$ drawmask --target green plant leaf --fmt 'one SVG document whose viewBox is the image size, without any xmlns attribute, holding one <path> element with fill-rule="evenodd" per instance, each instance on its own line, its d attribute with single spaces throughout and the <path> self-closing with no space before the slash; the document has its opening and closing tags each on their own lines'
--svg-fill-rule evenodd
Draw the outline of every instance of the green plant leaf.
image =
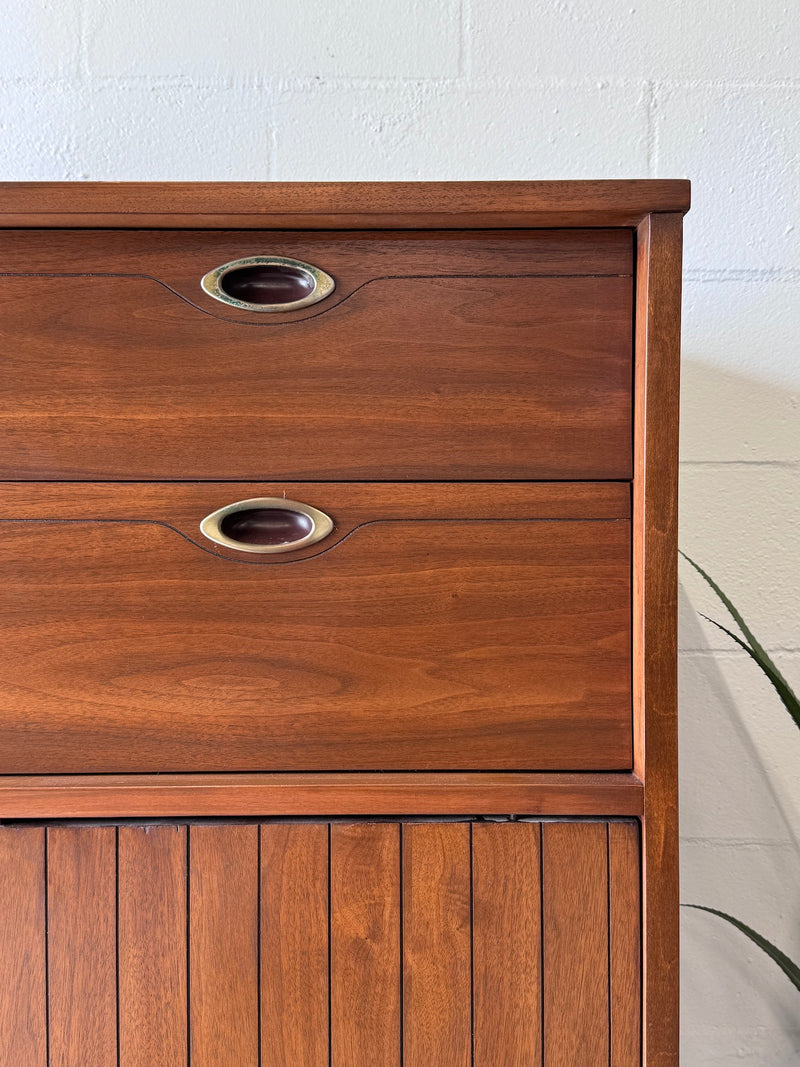
<svg viewBox="0 0 800 1067">
<path fill-rule="evenodd" d="M 760 667 L 776 690 L 780 698 L 796 725 L 800 728 L 800 701 L 789 686 L 778 672 L 771 669 L 771 661 L 765 663 L 753 649 L 736 634 L 715 620 L 701 613 L 702 617 L 725 633 L 743 649 L 756 663 Z"/>
<path fill-rule="evenodd" d="M 707 620 L 724 632 L 745 650 L 757 664 L 773 686 L 796 725 L 800 728 L 800 700 L 766 651 L 749 628 L 741 615 L 727 596 L 708 574 L 693 560 L 685 553 L 679 550 L 684 559 L 699 573 L 716 594 L 738 625 L 745 637 L 746 641 L 721 624 L 703 615 Z"/>
<path fill-rule="evenodd" d="M 728 922 L 744 934 L 778 965 L 799 992 L 800 990 L 800 967 L 764 937 L 734 917 L 717 909 L 700 905 L 687 904 L 682 906 L 707 912 L 717 916 Z"/>
</svg>

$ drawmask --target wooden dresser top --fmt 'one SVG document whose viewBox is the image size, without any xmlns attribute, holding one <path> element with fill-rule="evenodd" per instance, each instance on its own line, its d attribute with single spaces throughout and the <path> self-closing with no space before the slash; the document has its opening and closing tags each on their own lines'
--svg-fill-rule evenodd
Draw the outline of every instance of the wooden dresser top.
<svg viewBox="0 0 800 1067">
<path fill-rule="evenodd" d="M 658 180 L 446 182 L 348 182 L 326 183 L 282 182 L 0 182 L 0 227 L 220 228 L 225 229 L 460 228 L 635 226 L 651 212 L 685 213 L 690 207 L 690 182 L 682 179 Z"/>
</svg>

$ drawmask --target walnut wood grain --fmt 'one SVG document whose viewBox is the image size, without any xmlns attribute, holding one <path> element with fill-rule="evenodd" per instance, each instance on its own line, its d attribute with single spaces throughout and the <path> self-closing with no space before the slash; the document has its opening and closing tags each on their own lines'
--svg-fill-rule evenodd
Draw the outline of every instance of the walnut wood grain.
<svg viewBox="0 0 800 1067">
<path fill-rule="evenodd" d="M 509 482 L 415 483 L 245 482 L 232 480 L 220 482 L 120 483 L 90 482 L 0 482 L 0 520 L 146 520 L 169 524 L 200 545 L 218 550 L 198 533 L 201 519 L 220 506 L 258 496 L 286 497 L 317 506 L 332 515 L 337 535 L 345 534 L 363 523 L 386 519 L 630 519 L 630 485 L 622 482 Z M 313 549 L 316 554 L 330 542 L 326 541 Z"/>
<path fill-rule="evenodd" d="M 361 526 L 380 520 L 413 519 L 431 520 L 543 519 L 630 519 L 630 487 L 624 483 L 328 483 L 287 482 L 135 483 L 54 483 L 0 482 L 0 521 L 59 520 L 73 521 L 148 521 L 169 526 L 207 552 L 251 565 L 274 566 L 322 554 Z M 314 545 L 285 554 L 258 556 L 215 544 L 199 532 L 202 520 L 219 507 L 258 497 L 285 498 L 318 507 L 331 517 L 335 527 L 331 535 Z"/>
<path fill-rule="evenodd" d="M 0 991 L 0 1064 L 47 1067 L 46 919 L 45 888 L 45 830 L 40 827 L 2 826 L 0 830 Z"/>
<path fill-rule="evenodd" d="M 238 228 L 330 229 L 439 226 L 460 229 L 469 228 L 543 226 L 635 226 L 650 211 L 686 212 L 690 204 L 688 180 L 625 180 L 621 181 L 374 182 L 306 183 L 186 182 L 154 183 L 118 182 L 9 182 L 0 184 L 0 225 L 13 226 L 169 227 Z"/>
<path fill-rule="evenodd" d="M 106 1063 L 99 1048 L 80 1040 L 82 1027 L 92 1036 L 112 1033 L 119 1018 L 120 1064 L 186 1064 L 187 962 L 190 973 L 192 1064 L 339 1065 L 534 1067 L 542 1063 L 542 1002 L 547 1016 L 548 1062 L 597 1066 L 631 1067 L 638 1062 L 638 832 L 635 823 L 489 822 L 393 819 L 383 822 L 236 820 L 90 826 L 73 824 L 0 828 L 4 883 L 10 869 L 20 874 L 1 912 L 12 921 L 0 958 L 34 962 L 42 1024 L 37 1031 L 44 1051 L 44 832 L 56 842 L 51 862 L 50 980 L 56 979 L 55 1049 L 63 1065 Z M 17 996 L 4 998 L 7 1026 L 0 1040 L 27 1030 L 33 1005 Z M 119 1015 L 108 965 L 115 887 L 118 901 Z M 260 1026 L 255 965 L 261 972 L 260 1057 L 255 1038 Z M 65 1009 L 73 1030 L 68 1048 L 62 1041 Z M 23 970 L 20 990 L 37 990 Z M 31 1067 L 44 1066 L 18 1043 Z M 187 947 L 187 843 L 190 881 Z M 84 995 L 94 983 L 106 996 Z M 62 937 L 66 915 L 71 942 Z M 119 844 L 115 879 L 114 837 Z"/>
<path fill-rule="evenodd" d="M 66 826 L 47 829 L 48 883 L 47 936 L 48 940 L 49 1048 L 49 1067 L 117 1067 L 116 846 L 117 829 L 113 826 L 93 827 Z"/>
<path fill-rule="evenodd" d="M 187 867 L 187 827 L 173 825 L 133 826 L 122 825 L 118 831 L 118 926 L 119 1067 L 140 1067 L 148 1063 L 162 1067 L 187 1067 L 187 949 L 186 937 Z"/>
<path fill-rule="evenodd" d="M 261 842 L 260 955 L 261 979 L 261 1067 L 329 1067 L 329 973 L 328 912 L 329 890 L 329 826 L 322 824 L 265 824 L 260 827 Z"/>
<path fill-rule="evenodd" d="M 0 238 L 8 273 L 2 287 L 6 401 L 0 460 L 0 527 L 26 527 L 6 555 L 3 667 L 14 679 L 2 702 L 14 730 L 12 774 L 0 778 L 0 818 L 319 816 L 318 834 L 337 816 L 644 816 L 641 832 L 632 823 L 544 825 L 544 1063 L 574 1067 L 674 1067 L 677 1063 L 677 840 L 675 694 L 675 530 L 681 214 L 689 207 L 688 182 L 227 184 L 29 183 L 0 185 Z M 49 827 L 57 863 L 49 872 L 51 1067 L 114 1067 L 114 1044 L 113 861 L 108 827 Z M 333 1067 L 401 1062 L 400 829 L 396 821 L 359 831 L 335 823 L 330 832 L 353 847 L 330 889 L 339 902 L 338 971 L 351 984 L 335 994 Z M 473 825 L 474 1067 L 516 1067 L 537 1061 L 535 1005 L 514 980 L 535 962 L 516 941 L 499 973 L 489 943 L 509 936 L 491 897 L 535 908 L 535 873 L 517 851 L 518 836 L 541 828 L 520 824 Z M 258 1058 L 255 951 L 245 946 L 226 970 L 211 954 L 225 932 L 221 911 L 244 910 L 251 933 L 280 940 L 287 984 L 300 938 L 316 928 L 327 871 L 323 847 L 298 852 L 287 829 L 283 862 L 315 879 L 308 924 L 289 917 L 283 931 L 257 923 L 258 861 L 231 862 L 231 840 L 276 828 L 252 824 L 191 828 L 219 832 L 206 849 L 218 883 L 207 892 L 213 931 L 200 937 L 213 995 L 195 1010 L 201 1036 L 222 998 L 221 1055 L 254 1064 Z M 478 526 L 626 528 L 633 496 L 632 600 L 606 597 L 611 615 L 632 603 L 633 622 L 604 631 L 568 615 L 568 597 L 547 578 L 556 609 L 553 642 L 513 610 L 545 573 L 519 541 L 510 565 Z M 337 523 L 333 541 L 266 567 L 194 543 L 207 487 L 218 506 L 251 494 L 326 495 Z M 225 633 L 214 655 L 196 657 L 193 642 L 213 641 L 204 616 L 168 589 L 213 590 L 205 565 L 259 577 L 225 580 L 267 627 L 267 602 L 254 596 L 258 583 L 317 567 L 303 595 L 310 606 L 321 587 L 327 636 L 336 603 L 338 652 L 312 625 L 273 652 L 275 689 L 264 686 L 263 662 L 222 593 L 211 596 Z M 338 287 L 331 303 L 271 320 L 222 308 L 196 288 L 200 266 L 277 247 L 334 271 Z M 441 702 L 443 649 L 454 703 L 436 719 L 420 700 L 410 723 L 467 772 L 424 770 L 445 763 L 335 762 L 351 677 L 387 691 L 377 719 L 403 731 L 409 685 Z M 297 685 L 302 643 L 315 650 L 317 721 L 285 711 L 283 737 L 311 738 L 321 767 L 408 767 L 406 773 L 288 773 L 301 741 L 246 762 L 262 711 L 196 731 L 210 705 L 192 698 L 217 686 L 220 708 Z M 561 686 L 584 683 L 570 728 L 551 717 L 542 744 L 531 744 L 531 711 L 503 691 L 510 654 L 524 645 L 538 649 L 529 666 Z M 5 1058 L 42 1067 L 37 995 L 43 929 L 35 855 L 16 845 L 33 889 L 21 906 L 23 920 L 0 949 L 0 965 L 30 940 L 32 1007 Z M 592 685 L 620 652 L 624 634 L 633 639 L 614 691 L 625 732 L 604 743 Z M 151 753 L 182 759 L 184 741 L 195 767 L 223 769 L 212 753 L 239 751 L 241 773 L 92 774 L 109 767 L 155 771 Z M 443 537 L 431 563 L 420 540 L 407 558 L 399 527 L 470 527 L 445 564 Z M 526 768 L 618 767 L 616 773 L 520 773 L 495 758 L 498 745 L 531 756 Z M 479 690 L 484 724 L 462 744 L 463 709 Z M 331 695 L 341 701 L 327 755 L 318 747 Z M 353 972 L 370 1011 L 360 1032 L 351 1016 Z M 80 747 L 99 721 L 103 758 L 86 764 Z M 302 1043 L 319 1024 L 293 1020 L 279 1041 Z M 447 651 L 450 611 L 460 620 L 464 658 Z M 0 1021 L 20 1012 L 20 989 L 0 996 Z M 375 555 L 369 536 L 392 530 L 396 552 Z M 380 640 L 358 646 L 357 607 Z M 558 659 L 565 642 L 570 654 L 583 647 L 584 674 Z M 587 538 L 584 579 L 606 541 Z M 550 762 L 560 728 L 565 752 L 586 762 Z M 307 1011 L 318 1021 L 324 980 L 317 980 Z M 488 999 L 491 981 L 504 990 L 502 1014 Z M 431 1034 L 443 1020 L 423 1017 L 409 1024 Z M 36 767 L 70 767 L 71 775 L 30 775 Z M 445 890 L 426 878 L 425 889 L 434 904 Z M 175 486 L 134 484 L 142 478 L 176 479 Z M 335 484 L 343 478 L 391 483 L 384 486 Z M 535 946 L 534 913 L 523 940 Z M 355 732 L 369 739 L 375 716 Z M 74 981 L 82 1009 L 71 1016 Z M 594 641 L 600 675 L 585 650 Z M 550 486 L 510 483 L 557 478 Z M 514 1026 L 527 1010 L 532 1027 Z M 386 755 L 386 732 L 373 743 Z"/>
<path fill-rule="evenodd" d="M 631 276 L 634 269 L 634 236 L 632 230 L 590 230 L 472 231 L 364 231 L 329 233 L 270 231 L 125 231 L 110 233 L 105 230 L 0 230 L 1 265 L 3 277 L 44 275 L 55 288 L 65 276 L 91 281 L 92 276 L 150 279 L 203 313 L 228 322 L 241 322 L 262 328 L 268 337 L 273 325 L 326 316 L 360 289 L 379 279 L 455 277 L 571 276 Z M 199 283 L 210 270 L 236 259 L 260 255 L 280 255 L 313 264 L 335 277 L 335 291 L 322 302 L 296 311 L 265 314 L 232 307 L 209 296 Z"/>
<path fill-rule="evenodd" d="M 0 339 L 5 353 L 1 405 L 0 477 L 7 479 L 195 480 L 263 479 L 374 480 L 618 479 L 631 477 L 631 277 L 391 278 L 375 280 L 330 311 L 294 324 L 247 326 L 206 315 L 148 277 L 6 277 L 0 291 Z"/>
<path fill-rule="evenodd" d="M 644 1001 L 644 1060 L 648 1067 L 676 1067 L 679 1047 L 679 976 L 677 722 L 677 516 L 679 372 L 682 228 L 680 215 L 651 215 L 639 228 L 636 324 L 635 476 L 633 486 L 633 600 L 634 768 L 645 781 L 646 797 L 643 829 Z"/>
<path fill-rule="evenodd" d="M 608 823 L 609 875 L 609 973 L 611 1042 L 609 1067 L 640 1067 L 642 1052 L 641 1029 L 641 876 L 639 826 L 635 823 Z"/>
<path fill-rule="evenodd" d="M 330 850 L 331 934 L 331 1067 L 351 1067 L 363 1064 L 372 1067 L 401 1067 L 400 841 L 399 825 L 361 823 L 331 826 Z"/>
<path fill-rule="evenodd" d="M 0 687 L 5 695 L 0 727 L 3 772 L 478 769 L 623 770 L 630 767 L 629 523 L 616 521 L 396 521 L 365 525 L 324 555 L 270 569 L 220 560 L 188 543 L 171 529 L 148 523 L 2 523 L 0 615 L 4 645 Z"/>
<path fill-rule="evenodd" d="M 464 823 L 430 823 L 402 825 L 402 857 L 403 989 L 404 1067 L 470 1067 L 472 1060 L 471 973 L 471 899 L 470 826 Z"/>
<path fill-rule="evenodd" d="M 463 773 L 385 773 L 377 774 L 229 774 L 17 776 L 0 776 L 0 818 L 90 818 L 114 813 L 119 817 L 170 816 L 247 816 L 257 812 L 272 816 L 329 815 L 425 815 L 502 814 L 583 816 L 640 815 L 643 809 L 643 784 L 631 774 Z"/>
<path fill-rule="evenodd" d="M 542 1067 L 541 879 L 540 862 L 541 825 L 519 822 L 509 823 L 477 823 L 473 825 L 474 1067 Z"/>
<path fill-rule="evenodd" d="M 254 825 L 202 825 L 191 827 L 189 847 L 189 937 L 190 1067 L 256 1067 L 259 1058 L 258 1025 L 259 1008 L 258 995 L 258 827 Z"/>
<path fill-rule="evenodd" d="M 568 824 L 546 823 L 542 827 L 542 850 L 544 1025 L 544 1063 L 549 1067 L 597 1067 L 608 1062 L 609 1029 L 607 829 L 603 823 Z"/>
</svg>

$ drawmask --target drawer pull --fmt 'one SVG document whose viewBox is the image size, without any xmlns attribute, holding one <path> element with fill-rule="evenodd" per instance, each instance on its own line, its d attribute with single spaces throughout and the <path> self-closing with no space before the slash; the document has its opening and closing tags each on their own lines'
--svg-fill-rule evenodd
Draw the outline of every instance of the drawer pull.
<svg viewBox="0 0 800 1067">
<path fill-rule="evenodd" d="M 207 273 L 201 280 L 202 290 L 217 300 L 237 308 L 257 312 L 285 312 L 300 309 L 324 299 L 334 291 L 335 282 L 327 273 L 305 262 L 278 256 L 254 256 L 231 261 Z"/>
<path fill-rule="evenodd" d="M 217 544 L 242 551 L 260 553 L 289 552 L 312 544 L 326 537 L 333 529 L 333 522 L 329 516 L 309 505 L 281 498 L 254 498 L 228 505 L 215 511 L 202 520 L 200 527 L 202 533 Z"/>
</svg>

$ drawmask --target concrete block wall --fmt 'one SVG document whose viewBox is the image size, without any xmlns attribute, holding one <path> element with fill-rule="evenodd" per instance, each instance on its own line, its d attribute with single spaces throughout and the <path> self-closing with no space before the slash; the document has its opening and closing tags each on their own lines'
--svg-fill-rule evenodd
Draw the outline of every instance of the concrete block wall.
<svg viewBox="0 0 800 1067">
<path fill-rule="evenodd" d="M 395 0 L 392 4 L 371 0 L 229 0 L 227 6 L 200 0 L 5 0 L 0 45 L 0 177 L 7 180 L 281 180 L 691 177 L 695 206 L 687 219 L 681 544 L 724 585 L 791 680 L 800 685 L 800 231 L 796 223 L 800 196 L 800 17 L 786 0 L 735 0 L 731 3 L 649 0 Z M 755 667 L 720 633 L 698 619 L 698 609 L 723 617 L 711 594 L 684 564 L 681 601 L 683 899 L 729 909 L 800 958 L 800 739 Z M 772 964 L 737 933 L 705 914 L 685 913 L 683 948 L 683 1062 L 689 1067 L 796 1065 L 800 1051 L 800 998 Z"/>
</svg>

